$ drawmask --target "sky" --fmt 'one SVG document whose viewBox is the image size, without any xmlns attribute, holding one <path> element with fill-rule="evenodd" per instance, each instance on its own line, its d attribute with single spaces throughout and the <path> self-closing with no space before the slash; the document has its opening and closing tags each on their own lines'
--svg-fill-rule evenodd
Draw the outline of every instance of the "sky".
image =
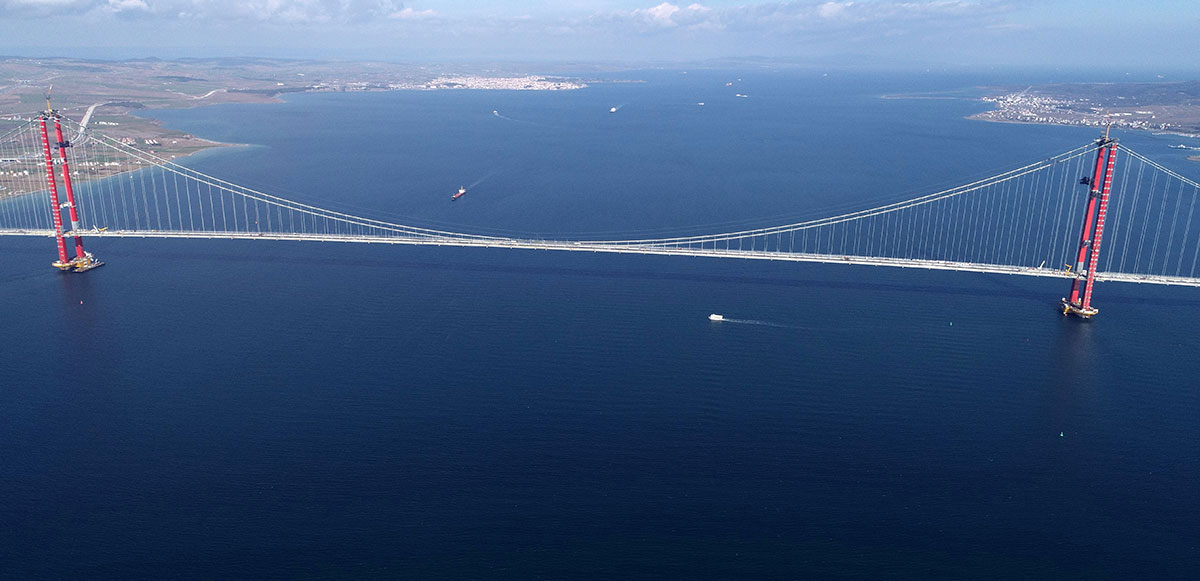
<svg viewBox="0 0 1200 581">
<path fill-rule="evenodd" d="M 816 64 L 892 67 L 987 66 L 1200 69 L 1200 0 L 845 0 L 705 0 L 701 2 L 644 0 L 191 0 L 0 0 L 0 54 L 19 56 L 81 56 L 90 58 L 248 56 L 405 61 L 497 61 L 690 62 L 716 59 L 762 57 Z"/>
</svg>

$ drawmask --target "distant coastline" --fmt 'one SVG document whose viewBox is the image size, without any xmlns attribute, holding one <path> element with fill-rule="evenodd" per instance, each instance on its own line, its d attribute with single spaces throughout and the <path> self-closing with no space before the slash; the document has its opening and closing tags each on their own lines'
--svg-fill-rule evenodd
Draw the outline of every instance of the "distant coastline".
<svg viewBox="0 0 1200 581">
<path fill-rule="evenodd" d="M 46 93 L 54 86 L 52 106 L 59 112 L 75 120 L 89 119 L 88 126 L 126 144 L 149 149 L 166 159 L 177 159 L 209 149 L 231 145 L 198 138 L 164 126 L 148 112 L 157 109 L 175 109 L 221 104 L 280 103 L 285 95 L 293 93 L 464 90 L 549 91 L 580 90 L 593 83 L 610 81 L 536 73 L 519 66 L 490 65 L 474 72 L 452 71 L 449 66 L 423 66 L 382 63 L 345 63 L 276 59 L 222 59 L 95 61 L 61 58 L 36 59 L 0 58 L 0 110 L 0 132 L 30 120 L 44 107 Z"/>
</svg>

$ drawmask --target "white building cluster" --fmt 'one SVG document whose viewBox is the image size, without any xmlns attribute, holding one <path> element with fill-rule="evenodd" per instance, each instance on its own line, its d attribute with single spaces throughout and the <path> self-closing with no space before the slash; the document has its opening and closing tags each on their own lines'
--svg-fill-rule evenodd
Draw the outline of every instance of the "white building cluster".
<svg viewBox="0 0 1200 581">
<path fill-rule="evenodd" d="M 1179 132 L 1184 129 L 1172 123 L 1159 120 L 1154 110 L 1133 110 L 1123 111 L 1107 110 L 1084 98 L 1072 99 L 1057 98 L 1021 92 L 995 96 L 984 97 L 980 100 L 994 104 L 996 109 L 975 115 L 978 119 L 1007 122 L 1106 127 L 1110 125 L 1115 128 Z"/>
<path fill-rule="evenodd" d="M 423 89 L 427 90 L 450 89 L 520 90 L 567 90 L 580 89 L 586 87 L 585 83 L 567 79 L 538 76 L 508 77 L 493 77 L 466 75 L 464 76 L 441 76 L 424 83 L 414 84 L 400 84 L 388 85 L 392 89 Z"/>
</svg>

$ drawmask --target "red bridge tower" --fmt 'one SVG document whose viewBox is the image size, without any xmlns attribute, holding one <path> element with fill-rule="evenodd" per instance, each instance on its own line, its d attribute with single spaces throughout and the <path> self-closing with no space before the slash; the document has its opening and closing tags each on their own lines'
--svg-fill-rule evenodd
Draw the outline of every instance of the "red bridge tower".
<svg viewBox="0 0 1200 581">
<path fill-rule="evenodd" d="M 71 145 L 63 136 L 59 114 L 52 109 L 48 93 L 46 99 L 47 108 L 39 117 L 43 154 L 46 170 L 46 175 L 52 209 L 52 215 L 59 259 L 51 264 L 62 271 L 83 272 L 103 265 L 104 263 L 95 259 L 91 253 L 84 250 L 80 222 L 70 175 L 69 164 L 66 151 Z M 62 171 L 62 181 L 67 198 L 66 204 L 60 204 L 57 183 L 51 151 L 47 123 L 52 118 L 54 126 L 56 140 Z M 64 236 L 74 237 L 75 257 L 69 259 Z M 64 235 L 62 215 L 63 208 L 68 208 L 71 230 Z"/>
<path fill-rule="evenodd" d="M 1117 140 L 1109 138 L 1107 133 L 1097 143 L 1097 155 L 1094 172 L 1091 178 L 1084 177 L 1080 182 L 1090 186 L 1089 196 L 1086 207 L 1078 256 L 1074 265 L 1076 277 L 1072 284 L 1069 297 L 1062 299 L 1063 315 L 1073 314 L 1083 318 L 1090 318 L 1098 313 L 1098 309 L 1091 306 L 1091 299 L 1111 188 L 1117 148 Z"/>
</svg>

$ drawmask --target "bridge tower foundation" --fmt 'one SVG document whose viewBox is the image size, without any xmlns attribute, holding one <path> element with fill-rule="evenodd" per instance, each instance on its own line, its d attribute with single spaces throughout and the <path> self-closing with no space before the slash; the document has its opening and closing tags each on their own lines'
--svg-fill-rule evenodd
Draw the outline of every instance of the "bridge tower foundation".
<svg viewBox="0 0 1200 581">
<path fill-rule="evenodd" d="M 1117 140 L 1108 138 L 1107 133 L 1097 144 L 1097 154 L 1094 173 L 1090 178 L 1085 177 L 1081 182 L 1089 185 L 1089 196 L 1086 206 L 1079 250 L 1075 266 L 1076 277 L 1073 281 L 1069 296 L 1062 299 L 1062 307 L 1064 315 L 1074 315 L 1084 318 L 1090 318 L 1100 312 L 1090 304 L 1106 218 L 1108 202 L 1111 190 L 1117 147 Z"/>
</svg>

